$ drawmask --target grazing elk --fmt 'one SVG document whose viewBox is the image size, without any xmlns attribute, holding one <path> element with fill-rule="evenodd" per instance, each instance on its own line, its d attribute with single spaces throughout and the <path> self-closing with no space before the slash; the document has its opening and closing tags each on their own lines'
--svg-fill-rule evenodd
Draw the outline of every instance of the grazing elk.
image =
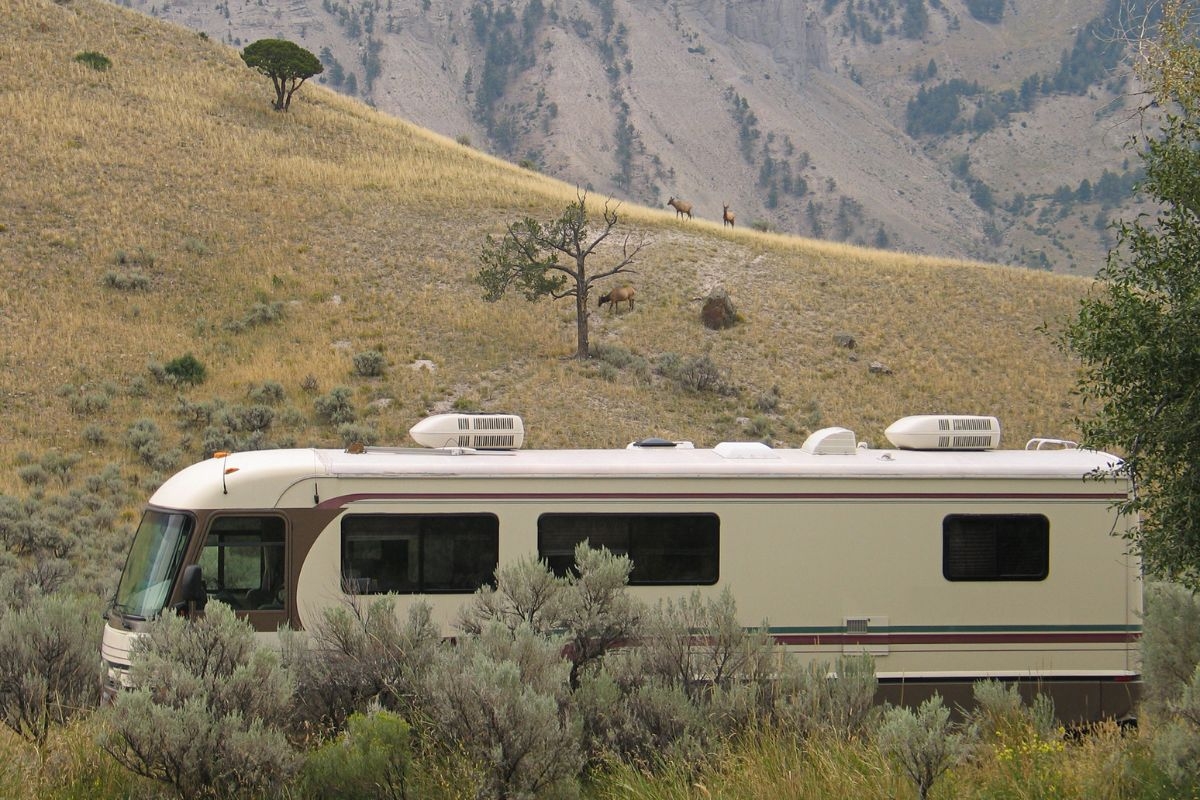
<svg viewBox="0 0 1200 800">
<path fill-rule="evenodd" d="M 732 228 L 735 222 L 735 213 L 731 211 L 728 204 L 724 204 L 723 209 L 723 227 L 727 225 Z"/>
<path fill-rule="evenodd" d="M 634 308 L 635 295 L 636 293 L 634 287 L 626 285 L 601 296 L 598 302 L 598 306 L 601 307 L 606 303 L 611 302 L 614 310 L 618 310 L 620 302 L 628 302 L 630 311 Z"/>
<path fill-rule="evenodd" d="M 677 213 L 677 218 L 681 218 L 685 216 L 689 219 L 692 219 L 692 203 L 675 199 L 672 195 L 667 204 L 675 209 Z"/>
</svg>

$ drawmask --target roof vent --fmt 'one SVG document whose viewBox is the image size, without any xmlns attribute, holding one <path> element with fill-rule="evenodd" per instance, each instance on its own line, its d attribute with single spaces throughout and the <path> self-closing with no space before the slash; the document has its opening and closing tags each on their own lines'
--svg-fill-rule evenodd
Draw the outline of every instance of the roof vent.
<svg viewBox="0 0 1200 800">
<path fill-rule="evenodd" d="M 695 445 L 690 441 L 674 441 L 659 437 L 648 437 L 628 444 L 625 449 L 651 449 L 662 448 L 693 449 Z"/>
<path fill-rule="evenodd" d="M 918 450 L 989 450 L 998 448 L 1000 441 L 1000 425 L 997 417 L 987 416 L 953 415 L 919 415 L 901 418 L 885 430 L 885 435 L 896 448 Z"/>
<path fill-rule="evenodd" d="M 727 459 L 776 459 L 780 456 L 764 442 L 720 442 L 713 449 L 716 454 Z"/>
<path fill-rule="evenodd" d="M 838 427 L 828 427 L 813 432 L 806 440 L 800 449 L 804 452 L 815 455 L 852 455 L 856 453 L 856 441 L 854 433 L 846 428 Z"/>
<path fill-rule="evenodd" d="M 480 414 L 455 413 L 435 415 L 422 420 L 410 428 L 410 436 L 420 445 L 433 448 L 468 448 L 481 450 L 510 449 L 519 449 L 523 442 L 524 432 L 522 419 L 518 415 L 502 414 Z"/>
</svg>

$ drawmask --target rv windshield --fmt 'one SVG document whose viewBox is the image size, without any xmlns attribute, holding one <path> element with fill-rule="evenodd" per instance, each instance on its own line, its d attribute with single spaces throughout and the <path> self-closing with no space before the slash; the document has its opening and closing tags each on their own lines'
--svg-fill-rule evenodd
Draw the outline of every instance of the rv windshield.
<svg viewBox="0 0 1200 800">
<path fill-rule="evenodd" d="M 147 619 L 159 613 L 165 605 L 179 570 L 193 525 L 191 517 L 181 513 L 169 513 L 152 510 L 145 512 L 135 536 L 115 597 L 114 609 L 125 616 L 136 619 Z"/>
</svg>

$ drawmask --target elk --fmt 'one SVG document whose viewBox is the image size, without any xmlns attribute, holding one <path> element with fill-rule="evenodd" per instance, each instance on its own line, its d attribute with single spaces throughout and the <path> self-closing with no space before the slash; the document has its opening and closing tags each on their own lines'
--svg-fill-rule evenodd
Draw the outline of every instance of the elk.
<svg viewBox="0 0 1200 800">
<path fill-rule="evenodd" d="M 677 218 L 682 218 L 685 214 L 688 219 L 692 219 L 692 203 L 676 199 L 672 196 L 666 204 L 676 209 L 677 214 Z"/>
<path fill-rule="evenodd" d="M 635 295 L 636 293 L 634 287 L 626 285 L 601 296 L 598 301 L 598 306 L 601 307 L 606 303 L 611 302 L 614 310 L 618 309 L 621 302 L 628 302 L 630 311 L 634 308 Z"/>
<path fill-rule="evenodd" d="M 735 222 L 735 213 L 731 211 L 728 204 L 724 204 L 723 209 L 723 227 L 727 225 L 732 228 Z"/>
</svg>

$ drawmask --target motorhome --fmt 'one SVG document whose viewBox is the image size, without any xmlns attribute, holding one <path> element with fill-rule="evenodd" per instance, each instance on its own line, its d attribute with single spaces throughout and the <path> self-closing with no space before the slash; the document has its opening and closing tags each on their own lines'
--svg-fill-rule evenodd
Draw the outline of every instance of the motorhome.
<svg viewBox="0 0 1200 800">
<path fill-rule="evenodd" d="M 285 623 L 298 630 L 314 627 L 325 609 L 355 596 L 391 593 L 401 614 L 410 602 L 425 601 L 448 637 L 457 611 L 504 564 L 533 555 L 561 574 L 570 568 L 574 546 L 584 540 L 632 558 L 629 592 L 648 602 L 730 590 L 746 627 L 766 625 L 776 640 L 803 659 L 830 662 L 845 654 L 872 654 L 884 698 L 913 703 L 933 692 L 960 698 L 977 679 L 995 678 L 1051 694 L 1063 719 L 1129 718 L 1139 690 L 1140 568 L 1122 535 L 1130 523 L 1115 509 L 1130 489 L 1116 457 L 1052 439 L 1033 440 L 1023 449 L 999 449 L 999 423 L 993 416 L 908 416 L 887 428 L 888 448 L 868 447 L 845 427 L 816 430 L 800 448 L 774 448 L 759 442 L 724 442 L 709 448 L 651 438 L 613 449 L 523 449 L 524 424 L 512 415 L 446 414 L 424 419 L 410 430 L 419 447 L 275 450 L 217 454 L 172 476 L 151 496 L 135 536 L 102 636 L 108 693 L 128 680 L 131 642 L 154 617 L 220 600 L 266 636 Z"/>
</svg>

